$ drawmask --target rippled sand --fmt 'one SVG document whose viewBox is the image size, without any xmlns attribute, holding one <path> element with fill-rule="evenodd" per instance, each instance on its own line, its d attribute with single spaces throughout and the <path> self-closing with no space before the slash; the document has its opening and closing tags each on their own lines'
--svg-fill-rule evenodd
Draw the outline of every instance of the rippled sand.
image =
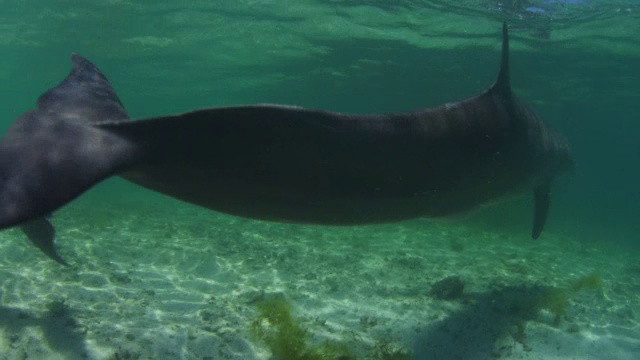
<svg viewBox="0 0 640 360">
<path fill-rule="evenodd" d="M 149 359 L 270 359 L 270 350 L 249 334 L 250 323 L 257 317 L 255 302 L 275 294 L 286 297 L 314 344 L 329 339 L 343 342 L 357 358 L 366 358 L 382 343 L 401 351 L 411 351 L 415 359 L 606 359 L 633 359 L 640 350 L 640 266 L 636 252 L 548 231 L 539 241 L 531 241 L 527 235 L 481 231 L 463 223 L 415 221 L 381 226 L 351 227 L 315 227 L 259 222 L 223 215 L 157 197 L 144 201 L 132 200 L 97 206 L 95 201 L 79 200 L 55 216 L 60 254 L 73 266 L 67 269 L 44 257 L 15 229 L 0 233 L 0 359 Z M 595 273 L 601 278 L 601 287 L 572 294 L 565 314 L 559 319 L 545 309 L 525 317 L 511 308 L 543 286 L 565 287 L 580 277 Z M 430 289 L 437 282 L 455 274 L 465 286 L 462 294 L 443 300 Z"/>
</svg>

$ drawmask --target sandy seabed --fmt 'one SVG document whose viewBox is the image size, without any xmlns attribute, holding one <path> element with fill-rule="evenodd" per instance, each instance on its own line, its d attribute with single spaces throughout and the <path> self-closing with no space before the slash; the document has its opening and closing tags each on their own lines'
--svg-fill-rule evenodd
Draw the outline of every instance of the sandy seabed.
<svg viewBox="0 0 640 360">
<path fill-rule="evenodd" d="M 0 359 L 274 359 L 269 349 L 248 330 L 257 317 L 256 302 L 274 296 L 286 297 L 313 344 L 328 340 L 344 344 L 356 358 L 370 359 L 381 344 L 418 359 L 636 359 L 640 349 L 640 259 L 638 252 L 550 232 L 534 243 L 524 234 L 508 234 L 478 230 L 460 223 L 415 221 L 379 226 L 325 227 L 267 223 L 218 214 L 199 208 L 162 199 L 98 207 L 90 201 L 77 201 L 61 211 L 52 219 L 58 230 L 58 251 L 73 266 L 63 267 L 50 260 L 26 242 L 23 235 L 13 228 L 0 234 Z M 544 308 L 526 316 L 512 308 L 544 287 L 565 288 L 575 280 L 596 273 L 601 280 L 598 288 L 571 293 L 566 311 L 559 318 Z M 433 290 L 438 281 L 456 276 L 465 287 L 461 295 L 442 296 Z"/>
</svg>

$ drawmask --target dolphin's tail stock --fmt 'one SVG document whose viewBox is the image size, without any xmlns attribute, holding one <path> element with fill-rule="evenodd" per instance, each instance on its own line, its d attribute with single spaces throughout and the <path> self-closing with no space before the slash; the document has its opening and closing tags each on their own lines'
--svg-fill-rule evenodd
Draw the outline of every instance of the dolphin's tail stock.
<svg viewBox="0 0 640 360">
<path fill-rule="evenodd" d="M 107 120 L 127 120 L 128 115 L 107 79 L 94 65 L 80 56 L 73 54 L 73 70 L 60 84 L 44 93 L 37 101 L 37 107 L 18 117 L 0 141 L 0 229 L 19 225 L 31 241 L 48 256 L 59 263 L 66 264 L 56 252 L 54 244 L 55 230 L 46 217 L 98 182 L 118 172 L 136 157 L 135 148 L 116 135 L 92 126 L 96 122 Z"/>
</svg>

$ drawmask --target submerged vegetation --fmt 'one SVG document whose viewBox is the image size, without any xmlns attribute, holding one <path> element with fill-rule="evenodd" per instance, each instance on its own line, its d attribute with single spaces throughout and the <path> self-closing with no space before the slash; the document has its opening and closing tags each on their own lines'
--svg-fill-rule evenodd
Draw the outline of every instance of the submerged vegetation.
<svg viewBox="0 0 640 360">
<path fill-rule="evenodd" d="M 568 307 L 570 298 L 576 293 L 585 290 L 599 288 L 601 283 L 600 276 L 595 273 L 582 277 L 575 281 L 567 287 L 563 288 L 549 287 L 544 290 L 539 298 L 537 299 L 536 306 L 539 310 L 544 309 L 549 311 L 556 316 L 556 321 L 558 321 L 560 316 L 564 315 Z"/>
<path fill-rule="evenodd" d="M 347 360 L 356 358 L 348 352 L 345 344 L 340 342 L 327 340 L 319 344 L 313 345 L 309 343 L 309 332 L 293 314 L 291 304 L 282 296 L 271 296 L 256 303 L 258 315 L 251 325 L 251 334 L 265 344 L 271 352 L 274 358 L 280 360 Z"/>
<path fill-rule="evenodd" d="M 251 333 L 259 341 L 266 345 L 275 360 L 354 360 L 359 358 L 350 352 L 345 342 L 326 340 L 316 344 L 310 343 L 310 333 L 302 324 L 300 319 L 293 316 L 291 303 L 283 296 L 271 296 L 263 299 L 255 304 L 258 312 L 257 316 L 251 324 Z M 379 341 L 374 347 L 371 354 L 364 358 L 372 360 L 407 360 L 411 358 L 411 352 L 384 341 Z"/>
<path fill-rule="evenodd" d="M 555 316 L 554 325 L 558 324 L 569 306 L 571 297 L 583 290 L 599 288 L 601 280 L 598 274 L 591 274 L 580 278 L 564 287 L 532 285 L 524 285 L 493 291 L 475 300 L 475 305 L 445 320 L 446 328 L 464 337 L 469 328 L 469 324 L 476 324 L 478 329 L 484 329 L 487 334 L 475 334 L 472 340 L 493 343 L 502 331 L 507 331 L 515 341 L 527 348 L 525 330 L 527 321 L 535 319 L 540 310 L 546 310 Z M 282 295 L 267 296 L 256 302 L 257 316 L 251 323 L 250 332 L 255 339 L 266 346 L 275 360 L 353 360 L 357 359 L 378 360 L 409 360 L 412 356 L 411 352 L 388 342 L 378 341 L 373 347 L 369 346 L 368 354 L 355 354 L 351 351 L 361 345 L 335 340 L 313 341 L 311 332 L 303 323 L 302 319 L 294 315 L 291 303 Z M 427 343 L 435 339 L 443 339 L 436 327 L 432 336 L 425 339 Z M 495 325 L 487 325 L 487 321 L 491 321 Z"/>
<path fill-rule="evenodd" d="M 516 346 L 526 352 L 533 350 L 529 343 L 526 330 L 529 322 L 533 321 L 557 327 L 563 319 L 569 323 L 565 330 L 571 333 L 579 332 L 579 326 L 572 316 L 565 316 L 572 300 L 579 291 L 598 288 L 601 280 L 596 273 L 569 282 L 564 286 L 553 286 L 545 284 L 525 283 L 509 285 L 499 285 L 485 292 L 470 292 L 464 295 L 458 303 L 456 309 L 441 319 L 429 322 L 425 328 L 417 336 L 413 350 L 419 358 L 430 359 L 491 359 L 511 356 Z M 445 299 L 435 299 L 435 301 L 449 301 Z"/>
<path fill-rule="evenodd" d="M 525 286 L 512 289 L 501 296 L 501 301 L 496 301 L 496 303 L 510 310 L 508 316 L 514 320 L 508 330 L 515 341 L 520 343 L 527 348 L 524 331 L 527 321 L 536 317 L 536 314 L 543 310 L 549 311 L 554 317 L 553 325 L 558 326 L 569 305 L 571 297 L 580 291 L 599 288 L 601 281 L 599 275 L 594 273 L 580 278 L 569 285 L 565 287 L 541 286 Z"/>
<path fill-rule="evenodd" d="M 570 299 L 577 293 L 589 289 L 596 289 L 600 287 L 600 277 L 596 274 L 592 274 L 580 278 L 565 287 L 544 286 L 536 285 L 525 285 L 514 287 L 497 292 L 490 296 L 491 302 L 495 308 L 501 309 L 500 314 L 511 318 L 517 321 L 526 321 L 534 319 L 540 311 L 545 310 L 554 315 L 554 326 L 559 323 L 563 315 L 565 315 L 570 303 Z M 518 324 L 521 326 L 525 324 Z"/>
</svg>

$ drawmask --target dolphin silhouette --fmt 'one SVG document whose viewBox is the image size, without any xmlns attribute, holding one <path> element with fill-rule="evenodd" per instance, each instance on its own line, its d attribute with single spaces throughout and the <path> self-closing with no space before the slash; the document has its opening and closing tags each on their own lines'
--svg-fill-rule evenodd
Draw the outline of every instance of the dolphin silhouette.
<svg viewBox="0 0 640 360">
<path fill-rule="evenodd" d="M 386 114 L 349 114 L 270 104 L 199 109 L 185 113 L 130 121 L 124 107 L 106 77 L 95 65 L 78 55 L 72 55 L 73 69 L 60 84 L 44 93 L 38 100 L 37 107 L 21 115 L 0 140 L 0 229 L 19 225 L 35 245 L 51 258 L 65 265 L 54 246 L 55 231 L 47 216 L 103 179 L 117 175 L 149 189 L 217 211 L 258 219 L 286 222 L 342 225 L 389 222 L 417 217 L 440 217 L 465 212 L 486 203 L 533 189 L 535 204 L 532 237 L 538 238 L 549 212 L 551 181 L 573 165 L 569 148 L 563 137 L 550 129 L 524 104 L 517 99 L 510 87 L 507 25 L 503 24 L 501 65 L 496 82 L 480 95 L 462 101 L 410 112 Z"/>
</svg>

